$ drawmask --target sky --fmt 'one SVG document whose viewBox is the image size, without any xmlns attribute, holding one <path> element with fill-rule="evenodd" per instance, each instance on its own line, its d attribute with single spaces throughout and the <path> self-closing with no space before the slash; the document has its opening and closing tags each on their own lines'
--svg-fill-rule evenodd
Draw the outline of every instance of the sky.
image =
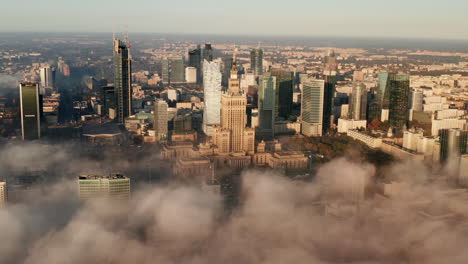
<svg viewBox="0 0 468 264">
<path fill-rule="evenodd" d="M 231 0 L 77 0 L 16 0 L 3 2 L 0 17 L 0 32 L 110 32 L 115 28 L 128 27 L 129 32 L 246 35 L 314 36 L 357 37 L 383 37 L 457 39 L 468 39 L 468 1 L 464 0 L 326 0 Z"/>
</svg>

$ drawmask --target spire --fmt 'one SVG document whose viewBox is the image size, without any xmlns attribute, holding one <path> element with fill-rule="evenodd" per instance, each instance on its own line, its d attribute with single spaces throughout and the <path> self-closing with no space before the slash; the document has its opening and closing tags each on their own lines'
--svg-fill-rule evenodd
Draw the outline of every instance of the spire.
<svg viewBox="0 0 468 264">
<path fill-rule="evenodd" d="M 235 71 L 237 76 L 237 68 L 236 59 L 237 47 L 235 47 L 233 53 L 233 59 L 232 64 L 231 73 Z"/>
</svg>

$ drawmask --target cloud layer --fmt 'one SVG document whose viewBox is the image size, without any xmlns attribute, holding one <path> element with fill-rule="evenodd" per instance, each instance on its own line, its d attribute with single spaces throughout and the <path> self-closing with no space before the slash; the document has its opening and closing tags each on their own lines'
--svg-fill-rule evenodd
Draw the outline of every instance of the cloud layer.
<svg viewBox="0 0 468 264">
<path fill-rule="evenodd" d="M 45 188 L 31 191 L 35 198 L 27 203 L 11 205 L 0 210 L 0 233 L 4 239 L 0 246 L 0 263 L 174 263 L 419 263 L 467 263 L 468 255 L 465 249 L 468 244 L 467 226 L 468 205 L 465 192 L 452 189 L 435 181 L 431 183 L 425 179 L 431 175 L 422 165 L 410 162 L 396 164 L 386 170 L 388 178 L 393 176 L 401 182 L 398 194 L 389 198 L 379 195 L 367 194 L 368 199 L 360 201 L 354 194 L 360 184 L 374 184 L 375 168 L 368 164 L 340 158 L 323 165 L 312 182 L 294 181 L 272 172 L 251 170 L 242 173 L 242 192 L 239 205 L 229 216 L 224 215 L 222 197 L 195 186 L 172 184 L 149 186 L 136 189 L 128 203 L 100 200 L 82 203 L 76 199 L 76 183 L 71 176 L 63 178 Z M 70 148 L 33 144 L 9 146 L 0 151 L 0 171 L 9 171 L 20 162 L 34 162 L 36 155 L 48 157 L 44 170 L 58 167 L 69 175 L 79 172 L 79 167 L 56 166 L 69 158 L 80 158 L 69 153 Z M 98 167 L 92 160 L 81 158 L 83 171 Z"/>
</svg>

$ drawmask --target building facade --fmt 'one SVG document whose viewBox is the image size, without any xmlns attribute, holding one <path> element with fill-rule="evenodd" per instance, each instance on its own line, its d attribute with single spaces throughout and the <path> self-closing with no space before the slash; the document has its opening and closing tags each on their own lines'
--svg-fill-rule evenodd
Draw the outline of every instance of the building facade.
<svg viewBox="0 0 468 264">
<path fill-rule="evenodd" d="M 324 90 L 325 82 L 322 80 L 310 80 L 312 81 L 305 82 L 303 86 L 303 92 L 301 108 L 302 134 L 309 136 L 322 136 L 323 127 L 323 116 Z"/>
<path fill-rule="evenodd" d="M 22 140 L 32 140 L 41 138 L 41 98 L 38 83 L 29 83 L 25 82 L 20 84 L 20 102 L 21 120 L 21 124 Z"/>
<path fill-rule="evenodd" d="M 130 199 L 130 179 L 120 174 L 112 174 L 108 176 L 96 175 L 80 175 L 78 180 L 79 188 L 79 197 L 82 199 L 105 198 L 120 199 Z"/>
<path fill-rule="evenodd" d="M 203 117 L 203 130 L 206 135 L 211 136 L 212 134 L 212 127 L 220 124 L 221 100 L 221 82 L 222 78 L 219 63 L 215 62 L 210 62 L 205 60 L 203 64 L 203 73 L 204 95 L 204 104 L 205 102 Z"/>
<path fill-rule="evenodd" d="M 132 99 L 131 70 L 131 58 L 127 41 L 116 39 L 114 39 L 114 83 L 116 100 L 116 113 L 117 121 L 122 124 L 124 123 L 124 119 L 132 114 Z"/>
</svg>

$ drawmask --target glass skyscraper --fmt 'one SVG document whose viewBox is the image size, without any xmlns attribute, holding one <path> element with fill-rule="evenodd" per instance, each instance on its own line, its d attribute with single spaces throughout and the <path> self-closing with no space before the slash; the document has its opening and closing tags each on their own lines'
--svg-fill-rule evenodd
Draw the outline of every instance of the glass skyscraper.
<svg viewBox="0 0 468 264">
<path fill-rule="evenodd" d="M 21 122 L 22 140 L 30 140 L 39 139 L 41 136 L 41 124 L 40 120 L 41 116 L 41 99 L 39 91 L 39 83 L 30 83 L 26 82 L 20 84 L 20 100 Z"/>
<path fill-rule="evenodd" d="M 262 75 L 263 73 L 263 50 L 259 48 L 255 49 L 252 49 L 250 53 L 251 68 L 255 76 L 256 75 Z"/>
<path fill-rule="evenodd" d="M 275 102 L 275 117 L 281 117 L 285 119 L 289 118 L 292 112 L 293 95 L 294 81 L 294 74 L 291 72 L 287 72 L 283 70 L 279 69 L 271 69 L 271 75 L 276 77 Z"/>
<path fill-rule="evenodd" d="M 209 62 L 211 62 L 213 59 L 213 52 L 212 45 L 210 43 L 206 43 L 204 48 L 203 51 L 203 59 Z"/>
<path fill-rule="evenodd" d="M 154 106 L 154 128 L 157 140 L 160 141 L 166 141 L 168 138 L 168 107 L 167 103 L 163 100 L 160 99 L 155 101 Z"/>
<path fill-rule="evenodd" d="M 181 83 L 185 82 L 185 71 L 183 59 L 181 56 L 178 56 L 174 57 L 164 58 L 162 61 L 162 79 L 165 84 Z"/>
<path fill-rule="evenodd" d="M 368 96 L 366 86 L 362 83 L 358 82 L 360 83 L 355 83 L 353 87 L 349 108 L 349 118 L 355 120 L 366 120 L 367 102 L 367 98 Z"/>
<path fill-rule="evenodd" d="M 203 63 L 203 74 L 204 96 L 204 102 L 205 104 L 203 118 L 203 130 L 207 135 L 211 135 L 212 131 L 212 126 L 220 124 L 221 95 L 221 82 L 222 76 L 220 66 L 220 64 L 216 62 L 210 62 L 206 60 Z"/>
<path fill-rule="evenodd" d="M 409 100 L 410 92 L 409 79 L 409 75 L 399 74 L 389 74 L 389 80 L 387 89 L 389 89 L 389 122 L 390 126 L 395 128 L 399 130 L 403 128 L 407 124 L 409 117 Z"/>
<path fill-rule="evenodd" d="M 119 123 L 124 123 L 126 117 L 132 115 L 132 97 L 131 74 L 131 60 L 127 41 L 120 40 L 118 39 L 114 39 L 114 83 L 117 107 L 116 112 L 116 118 Z"/>
<path fill-rule="evenodd" d="M 261 77 L 258 90 L 258 103 L 259 125 L 259 129 L 258 137 L 266 139 L 272 139 L 274 136 L 275 110 L 275 101 L 276 77 L 266 74 Z"/>
<path fill-rule="evenodd" d="M 323 111 L 325 82 L 322 80 L 311 80 L 303 83 L 303 92 L 301 108 L 302 134 L 309 136 L 322 136 L 322 131 Z"/>
</svg>

